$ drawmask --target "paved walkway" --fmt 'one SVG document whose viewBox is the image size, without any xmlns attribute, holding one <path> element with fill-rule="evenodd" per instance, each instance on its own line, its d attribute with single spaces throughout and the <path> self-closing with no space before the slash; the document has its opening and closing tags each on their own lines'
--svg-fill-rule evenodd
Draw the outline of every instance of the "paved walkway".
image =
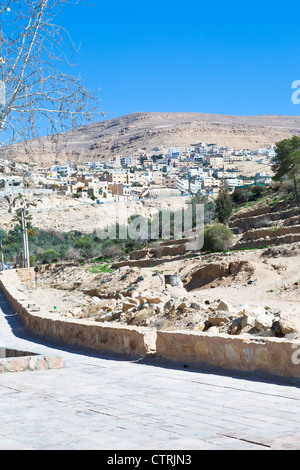
<svg viewBox="0 0 300 470">
<path fill-rule="evenodd" d="M 242 376 L 218 373 L 208 370 L 201 371 L 170 364 L 156 359 L 136 360 L 105 355 L 89 354 L 85 351 L 44 344 L 38 340 L 25 334 L 16 317 L 0 291 L 0 341 L 8 348 L 23 350 L 64 357 L 66 364 L 65 369 L 36 372 L 6 373 L 0 376 L 0 450 L 19 450 L 24 449 L 43 450 L 197 450 L 300 449 L 300 404 L 299 381 L 268 381 Z"/>
</svg>

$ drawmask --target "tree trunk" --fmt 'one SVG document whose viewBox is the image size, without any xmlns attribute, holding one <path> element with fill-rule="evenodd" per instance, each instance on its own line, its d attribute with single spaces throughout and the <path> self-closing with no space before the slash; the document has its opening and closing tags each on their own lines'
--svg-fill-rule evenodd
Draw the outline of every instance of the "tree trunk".
<svg viewBox="0 0 300 470">
<path fill-rule="evenodd" d="M 293 177 L 294 189 L 296 201 L 297 205 L 299 209 L 300 212 L 300 203 L 299 198 L 297 185 L 296 176 L 294 175 Z"/>
</svg>

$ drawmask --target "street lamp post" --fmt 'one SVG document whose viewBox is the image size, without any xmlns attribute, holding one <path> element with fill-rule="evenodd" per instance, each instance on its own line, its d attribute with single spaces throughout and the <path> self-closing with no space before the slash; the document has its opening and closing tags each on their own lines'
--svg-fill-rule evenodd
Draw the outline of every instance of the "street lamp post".
<svg viewBox="0 0 300 470">
<path fill-rule="evenodd" d="M 2 237 L 2 233 L 0 229 L 0 242 L 1 258 L 1 269 L 2 271 L 5 270 L 4 259 L 3 250 Z"/>
<path fill-rule="evenodd" d="M 28 237 L 27 224 L 25 214 L 25 210 L 22 210 L 21 215 L 22 228 L 23 242 L 24 265 L 23 267 L 25 268 L 29 268 L 30 266 L 29 254 Z"/>
</svg>

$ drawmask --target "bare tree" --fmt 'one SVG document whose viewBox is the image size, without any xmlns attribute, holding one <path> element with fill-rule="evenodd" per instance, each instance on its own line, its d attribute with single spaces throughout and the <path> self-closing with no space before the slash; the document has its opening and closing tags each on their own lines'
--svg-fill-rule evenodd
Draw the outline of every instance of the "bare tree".
<svg viewBox="0 0 300 470">
<path fill-rule="evenodd" d="M 40 121 L 47 122 L 47 134 L 53 136 L 87 123 L 104 114 L 100 109 L 98 91 L 92 92 L 86 89 L 80 76 L 74 76 L 65 71 L 76 64 L 72 61 L 78 50 L 65 28 L 56 24 L 55 19 L 62 10 L 65 4 L 71 4 L 75 6 L 80 1 L 56 0 L 0 0 L 0 85 L 0 127 L 2 146 L 29 139 L 39 137 Z"/>
</svg>

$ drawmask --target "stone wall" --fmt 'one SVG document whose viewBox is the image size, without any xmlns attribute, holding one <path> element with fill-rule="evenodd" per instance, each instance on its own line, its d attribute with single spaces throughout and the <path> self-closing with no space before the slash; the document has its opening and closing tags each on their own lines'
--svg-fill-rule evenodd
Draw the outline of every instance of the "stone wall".
<svg viewBox="0 0 300 470">
<path fill-rule="evenodd" d="M 109 324 L 104 324 L 100 325 L 96 322 L 77 320 L 66 318 L 62 318 L 56 315 L 41 311 L 35 312 L 30 310 L 30 300 L 23 297 L 26 296 L 18 290 L 18 283 L 21 275 L 14 270 L 2 272 L 0 275 L 0 285 L 9 303 L 18 314 L 24 325 L 27 330 L 35 335 L 44 339 L 49 339 L 72 345 L 76 345 L 85 348 L 101 351 L 110 351 L 122 354 L 131 355 L 138 357 L 146 357 L 152 354 L 155 347 L 155 334 L 150 330 L 141 328 L 124 326 L 120 327 Z M 24 273 L 26 280 L 29 275 Z"/>
<path fill-rule="evenodd" d="M 244 241 L 249 240 L 253 240 L 257 239 L 270 237 L 273 238 L 278 237 L 289 234 L 296 234 L 300 235 L 300 225 L 291 225 L 293 226 L 276 228 L 266 229 L 262 229 L 252 230 L 244 233 L 241 240 Z"/>
<path fill-rule="evenodd" d="M 157 331 L 156 355 L 162 358 L 170 360 L 195 364 L 207 364 L 229 370 L 250 371 L 258 371 L 278 376 L 286 376 L 300 379 L 300 343 L 297 350 L 294 342 L 279 338 L 252 338 L 240 335 L 235 337 L 226 334 L 212 335 L 199 332 L 195 333 L 182 331 L 170 332 Z"/>
<path fill-rule="evenodd" d="M 268 214 L 269 215 L 274 214 L 278 217 L 282 213 L 286 219 L 286 214 L 294 214 L 297 210 L 296 204 L 289 204 L 285 202 L 280 202 L 272 207 L 268 205 L 264 207 L 260 207 L 255 209 L 249 209 L 242 211 L 240 211 L 232 216 L 231 221 L 233 224 L 245 219 L 256 217 Z"/>
<path fill-rule="evenodd" d="M 24 357 L 10 358 L 0 359 L 0 374 L 6 373 L 30 371 L 40 371 L 56 369 L 60 369 L 64 367 L 64 360 L 59 357 L 49 357 L 40 355 L 42 356 L 30 356 Z"/>
<path fill-rule="evenodd" d="M 20 282 L 25 284 L 28 287 L 33 288 L 35 285 L 35 273 L 33 268 L 25 268 L 23 269 L 17 269 L 16 272 L 17 277 Z"/>
<path fill-rule="evenodd" d="M 276 246 L 295 243 L 300 241 L 300 234 L 291 234 L 283 236 L 277 236 L 272 237 L 270 231 L 270 235 L 271 236 L 255 240 L 250 240 L 243 242 L 239 242 L 233 246 L 234 250 L 240 249 L 251 248 L 259 248 L 272 246 Z"/>
<path fill-rule="evenodd" d="M 156 259 L 156 258 L 172 256 L 177 256 L 182 255 L 186 253 L 186 246 L 185 248 L 186 240 L 185 243 L 174 243 L 162 244 L 156 248 L 133 251 L 130 255 L 130 260 L 143 260 L 147 258 Z"/>
<path fill-rule="evenodd" d="M 233 216 L 229 224 L 229 228 L 245 232 L 246 232 L 252 229 L 266 226 L 266 223 L 272 224 L 272 222 L 284 221 L 293 218 L 299 214 L 297 207 L 292 207 L 282 211 L 277 212 L 269 209 L 268 211 L 260 210 L 253 211 L 246 213 L 242 214 L 238 217 Z"/>
<path fill-rule="evenodd" d="M 80 346 L 86 348 L 142 357 L 155 356 L 172 361 L 197 365 L 207 365 L 219 367 L 223 369 L 258 372 L 295 378 L 300 378 L 300 343 L 284 338 L 274 338 L 252 337 L 245 335 L 234 336 L 223 334 L 214 335 L 209 333 L 185 331 L 155 331 L 145 328 L 118 326 L 85 321 L 66 318 L 62 319 L 56 315 L 43 312 L 32 312 L 28 306 L 29 302 L 18 288 L 19 280 L 16 271 L 8 271 L 0 273 L 0 284 L 8 300 L 23 322 L 26 329 L 32 333 L 44 339 L 53 339 L 62 343 Z"/>
</svg>

